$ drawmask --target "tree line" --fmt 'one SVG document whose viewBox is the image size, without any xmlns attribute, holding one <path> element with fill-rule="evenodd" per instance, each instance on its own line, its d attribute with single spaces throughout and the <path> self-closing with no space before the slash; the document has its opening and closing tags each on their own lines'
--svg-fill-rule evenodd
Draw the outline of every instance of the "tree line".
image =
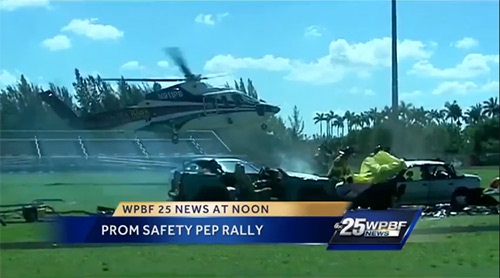
<svg viewBox="0 0 500 278">
<path fill-rule="evenodd" d="M 422 107 L 417 107 L 410 103 L 400 102 L 398 122 L 394 123 L 390 122 L 391 109 L 387 106 L 380 110 L 375 108 L 359 113 L 347 111 L 341 116 L 331 111 L 315 115 L 314 121 L 318 126 L 319 131 L 318 136 L 324 138 L 341 138 L 341 140 L 334 140 L 338 145 L 343 140 L 359 146 L 365 153 L 373 144 L 380 143 L 395 147 L 398 151 L 410 156 L 433 155 L 437 156 L 450 155 L 470 155 L 474 161 L 486 154 L 497 154 L 492 156 L 498 164 L 499 140 L 499 105 L 497 97 L 491 97 L 464 109 L 455 101 L 445 103 L 443 109 L 426 109 Z M 371 139 L 371 142 L 363 143 Z"/>
<path fill-rule="evenodd" d="M 469 107 L 461 107 L 456 101 L 446 102 L 443 109 L 426 109 L 402 101 L 399 106 L 399 117 L 397 121 L 390 121 L 391 107 L 373 108 L 359 113 L 348 111 L 341 115 L 331 111 L 316 114 L 313 119 L 318 128 L 316 134 L 308 135 L 304 133 L 304 121 L 298 106 L 294 107 L 291 115 L 285 117 L 277 115 L 269 119 L 267 132 L 262 131 L 259 124 L 231 130 L 222 130 L 218 132 L 235 152 L 248 155 L 257 160 L 268 159 L 270 155 L 286 160 L 286 157 L 299 157 L 304 160 L 304 152 L 312 154 L 318 145 L 325 142 L 334 150 L 347 145 L 352 146 L 360 153 L 368 153 L 378 144 L 389 146 L 406 156 L 422 156 L 452 154 L 471 155 L 477 157 L 489 153 L 499 153 L 499 119 L 500 111 L 497 97 L 491 97 Z M 66 104 L 82 115 L 117 109 L 136 104 L 143 100 L 146 94 L 159 89 L 158 84 L 130 84 L 122 80 L 114 86 L 107 82 L 103 82 L 99 76 L 83 76 L 75 69 L 74 96 L 67 87 L 49 84 L 49 89 L 61 97 Z M 2 130 L 46 130 L 69 129 L 66 123 L 57 117 L 49 107 L 40 101 L 38 94 L 47 89 L 29 81 L 22 75 L 18 83 L 1 88 L 0 99 L 0 125 Z M 224 86 L 239 90 L 253 98 L 258 98 L 258 92 L 251 79 L 244 81 L 242 78 Z M 251 144 L 247 139 L 252 138 Z"/>
</svg>

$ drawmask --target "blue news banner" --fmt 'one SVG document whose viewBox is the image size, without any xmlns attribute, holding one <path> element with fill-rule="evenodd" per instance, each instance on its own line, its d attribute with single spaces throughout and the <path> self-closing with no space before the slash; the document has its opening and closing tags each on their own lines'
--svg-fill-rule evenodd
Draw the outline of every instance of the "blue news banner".
<svg viewBox="0 0 500 278">
<path fill-rule="evenodd" d="M 117 244 L 121 243 L 168 244 L 328 244 L 327 250 L 398 250 L 402 249 L 421 214 L 420 210 L 395 209 L 383 211 L 357 210 L 347 211 L 345 215 L 340 217 L 230 217 L 117 217 L 107 216 L 85 217 L 61 217 L 59 221 L 54 223 L 56 242 L 63 244 Z"/>
</svg>

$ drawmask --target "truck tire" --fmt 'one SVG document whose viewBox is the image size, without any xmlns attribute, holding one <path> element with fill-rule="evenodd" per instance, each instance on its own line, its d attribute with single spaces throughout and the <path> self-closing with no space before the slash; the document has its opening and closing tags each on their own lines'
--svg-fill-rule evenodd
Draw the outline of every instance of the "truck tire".
<svg viewBox="0 0 500 278">
<path fill-rule="evenodd" d="M 463 187 L 459 187 L 452 193 L 450 201 L 450 210 L 454 212 L 459 212 L 469 205 L 469 200 L 471 196 L 472 192 L 467 188 Z"/>
<path fill-rule="evenodd" d="M 478 206 L 490 207 L 497 206 L 499 203 L 495 198 L 487 194 L 484 194 L 484 189 L 482 188 L 476 188 L 472 189 L 469 189 L 468 199 L 468 203 L 469 205 Z"/>
</svg>

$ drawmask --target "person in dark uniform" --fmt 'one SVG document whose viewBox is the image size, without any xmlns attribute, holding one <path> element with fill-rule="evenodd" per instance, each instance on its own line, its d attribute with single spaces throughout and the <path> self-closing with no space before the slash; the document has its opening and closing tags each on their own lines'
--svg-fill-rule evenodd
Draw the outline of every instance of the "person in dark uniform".
<svg viewBox="0 0 500 278">
<path fill-rule="evenodd" d="M 181 178 L 181 172 L 179 171 L 174 171 L 172 180 L 171 181 L 171 188 L 168 193 L 168 196 L 171 198 L 176 198 L 179 193 L 180 182 Z"/>
<path fill-rule="evenodd" d="M 333 184 L 337 183 L 351 175 L 351 171 L 349 167 L 349 159 L 354 153 L 354 149 L 350 147 L 345 148 L 340 150 L 339 153 L 333 160 L 328 171 L 327 176 Z"/>
<path fill-rule="evenodd" d="M 251 179 L 245 172 L 245 170 L 244 165 L 238 163 L 235 165 L 234 176 L 236 180 L 236 184 L 237 196 L 238 200 L 242 200 L 247 201 L 254 200 L 256 199 L 255 192 L 255 188 Z"/>
<path fill-rule="evenodd" d="M 325 142 L 318 146 L 316 154 L 314 156 L 317 166 L 317 170 L 320 174 L 318 175 L 323 175 L 328 171 L 332 159 L 333 153 L 328 147 L 326 143 L 327 142 Z"/>
</svg>

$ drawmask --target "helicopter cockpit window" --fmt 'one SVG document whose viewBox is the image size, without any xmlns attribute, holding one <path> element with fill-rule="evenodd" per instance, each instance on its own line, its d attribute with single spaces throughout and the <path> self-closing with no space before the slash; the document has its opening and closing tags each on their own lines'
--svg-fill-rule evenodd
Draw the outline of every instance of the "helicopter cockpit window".
<svg viewBox="0 0 500 278">
<path fill-rule="evenodd" d="M 252 104 L 252 105 L 257 103 L 258 101 L 246 95 L 242 95 L 243 101 L 246 104 Z"/>
<path fill-rule="evenodd" d="M 225 106 L 229 106 L 229 104 L 228 100 L 226 96 L 222 96 L 220 97 L 223 105 Z"/>
<path fill-rule="evenodd" d="M 240 106 L 243 102 L 243 100 L 240 94 L 234 94 L 233 96 L 232 94 L 232 99 L 233 99 L 236 106 Z"/>
<path fill-rule="evenodd" d="M 204 105 L 205 109 L 214 109 L 216 108 L 219 101 L 217 97 L 211 96 L 205 96 L 204 99 Z"/>
<path fill-rule="evenodd" d="M 161 91 L 162 88 L 160 84 L 155 82 L 153 86 L 153 90 L 154 92 L 158 92 Z"/>
</svg>

